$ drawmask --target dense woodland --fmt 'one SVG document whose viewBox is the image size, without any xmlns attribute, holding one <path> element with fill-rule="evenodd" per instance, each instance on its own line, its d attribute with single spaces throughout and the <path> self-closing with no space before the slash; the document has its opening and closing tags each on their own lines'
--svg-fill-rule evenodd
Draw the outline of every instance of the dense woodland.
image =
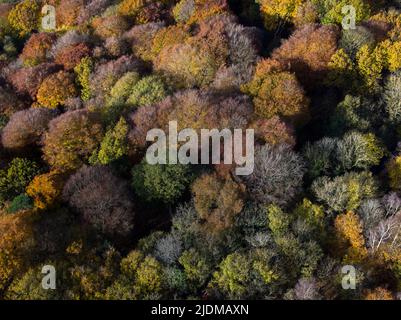
<svg viewBox="0 0 401 320">
<path fill-rule="evenodd" d="M 369 0 L 48 0 L 0 1 L 0 299 L 399 299 L 401 294 L 401 1 Z M 144 158 L 147 148 L 146 133 L 153 128 L 166 128 L 170 120 L 177 120 L 179 128 L 255 129 L 255 169 L 250 176 L 235 176 L 233 165 L 149 165 Z M 53 265 L 57 271 L 57 290 L 44 290 L 41 285 L 43 265 Z M 41 9 L 46 4 L 56 7 L 56 31 L 43 30 Z M 356 289 L 342 289 L 343 265 L 356 267 Z M 356 28 L 345 30 L 341 24 L 345 4 L 356 8 Z"/>
</svg>

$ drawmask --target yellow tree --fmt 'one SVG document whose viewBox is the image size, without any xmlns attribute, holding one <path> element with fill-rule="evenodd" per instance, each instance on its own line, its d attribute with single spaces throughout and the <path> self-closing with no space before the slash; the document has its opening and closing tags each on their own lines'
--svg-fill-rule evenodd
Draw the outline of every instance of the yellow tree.
<svg viewBox="0 0 401 320">
<path fill-rule="evenodd" d="M 352 263 L 359 263 L 363 261 L 367 254 L 367 250 L 365 246 L 365 241 L 362 234 L 362 224 L 359 217 L 351 211 L 337 216 L 334 223 L 337 241 L 341 249 L 345 249 L 344 261 Z"/>
<path fill-rule="evenodd" d="M 61 194 L 64 180 L 61 174 L 56 171 L 51 171 L 51 172 L 36 176 L 31 182 L 28 186 L 26 190 L 27 194 L 34 200 L 34 204 L 35 208 L 41 209 L 45 209 L 52 205 L 58 198 Z"/>
<path fill-rule="evenodd" d="M 22 272 L 24 265 L 24 256 L 31 240 L 31 230 L 29 222 L 30 217 L 28 212 L 12 215 L 6 215 L 0 212 L 0 291 L 2 291 L 11 281 L 14 276 Z"/>
</svg>

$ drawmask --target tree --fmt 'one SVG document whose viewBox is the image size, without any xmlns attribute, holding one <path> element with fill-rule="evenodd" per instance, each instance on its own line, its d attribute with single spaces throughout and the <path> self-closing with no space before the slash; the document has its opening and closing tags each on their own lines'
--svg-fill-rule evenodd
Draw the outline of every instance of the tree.
<svg viewBox="0 0 401 320">
<path fill-rule="evenodd" d="M 280 119 L 278 116 L 274 116 L 269 119 L 259 119 L 252 123 L 250 127 L 254 128 L 256 137 L 263 141 L 265 143 L 272 145 L 286 144 L 294 146 L 296 142 L 295 133 L 293 127 L 289 124 Z"/>
<path fill-rule="evenodd" d="M 24 65 L 29 66 L 34 66 L 47 61 L 48 56 L 51 48 L 56 39 L 56 35 L 52 33 L 42 32 L 40 33 L 36 33 L 32 34 L 28 41 L 26 42 L 23 50 L 20 57 L 23 59 Z"/>
<path fill-rule="evenodd" d="M 41 273 L 42 265 L 34 268 L 30 268 L 21 276 L 13 280 L 11 284 L 7 289 L 5 299 L 10 300 L 44 300 L 61 299 L 64 297 L 56 291 L 58 290 L 47 290 L 42 287 L 42 282 L 43 274 Z"/>
<path fill-rule="evenodd" d="M 13 114 L 2 132 L 1 141 L 5 148 L 15 150 L 20 150 L 35 144 L 40 141 L 40 138 L 47 128 L 49 122 L 56 116 L 55 112 L 46 108 L 31 108 L 26 110 L 20 111 Z"/>
<path fill-rule="evenodd" d="M 218 232 L 232 226 L 235 218 L 242 210 L 244 202 L 244 186 L 242 186 L 233 181 L 231 177 L 223 180 L 214 173 L 209 175 L 204 174 L 195 181 L 192 186 L 192 190 L 195 208 L 202 219 L 206 220 L 208 224 L 208 228 Z"/>
<path fill-rule="evenodd" d="M 324 224 L 325 214 L 324 209 L 322 206 L 312 203 L 308 198 L 304 198 L 302 202 L 294 209 L 293 214 L 297 217 L 301 218 L 303 222 L 307 223 L 309 225 L 316 230 L 319 235 L 323 235 L 321 234 L 324 233 Z"/>
<path fill-rule="evenodd" d="M 211 83 L 219 66 L 218 66 L 211 53 L 203 50 L 195 45 L 185 44 L 177 44 L 163 48 L 155 62 L 155 66 L 156 70 L 162 72 L 174 86 L 181 88 L 190 88 L 195 86 L 204 87 Z"/>
<path fill-rule="evenodd" d="M 0 113 L 3 117 L 7 118 L 11 116 L 12 114 L 25 108 L 26 108 L 25 103 L 18 98 L 16 94 L 5 88 L 1 87 L 0 90 Z"/>
<path fill-rule="evenodd" d="M 24 36 L 25 35 L 33 30 L 38 28 L 38 22 L 40 14 L 40 1 L 36 0 L 24 0 L 16 5 L 11 11 L 8 16 L 8 20 L 11 26 L 19 32 L 20 36 Z"/>
<path fill-rule="evenodd" d="M 389 179 L 389 181 L 390 187 L 394 190 L 399 190 L 401 187 L 401 156 L 397 156 L 395 157 L 394 157 L 388 162 L 386 166 Z"/>
<path fill-rule="evenodd" d="M 383 143 L 372 133 L 362 134 L 356 131 L 349 131 L 344 135 L 342 139 L 332 138 L 324 138 L 312 144 L 307 144 L 304 149 L 304 153 L 309 169 L 309 173 L 312 178 L 324 174 L 328 175 L 341 173 L 352 170 L 359 169 L 366 170 L 375 165 L 379 165 L 381 160 L 387 153 L 387 151 Z"/>
<path fill-rule="evenodd" d="M 221 262 L 219 266 L 219 270 L 213 274 L 213 280 L 217 287 L 231 299 L 240 298 L 246 295 L 249 280 L 251 273 L 251 262 L 247 259 L 246 255 L 239 253 L 235 252 L 235 253 L 230 254 Z"/>
<path fill-rule="evenodd" d="M 56 20 L 59 27 L 60 28 L 65 28 L 72 27 L 76 25 L 77 19 L 81 9 L 82 8 L 84 7 L 84 2 L 81 0 L 65 0 L 60 2 L 56 8 Z"/>
<path fill-rule="evenodd" d="M 151 104 L 156 103 L 164 99 L 167 95 L 167 90 L 163 82 L 159 77 L 155 76 L 149 76 L 143 78 L 136 83 L 133 87 L 130 95 L 127 100 L 127 104 L 135 107 L 146 106 Z"/>
<path fill-rule="evenodd" d="M 110 15 L 106 16 L 98 17 L 93 18 L 91 23 L 94 29 L 94 34 L 102 38 L 102 39 L 106 39 L 110 37 L 120 37 L 123 33 L 129 29 L 129 24 L 126 18 L 120 15 Z"/>
<path fill-rule="evenodd" d="M 13 278 L 23 271 L 28 252 L 31 246 L 31 228 L 28 214 L 18 215 L 1 215 L 0 218 L 0 290 L 4 291 L 11 282 Z"/>
<path fill-rule="evenodd" d="M 293 289 L 286 293 L 286 298 L 290 300 L 318 300 L 322 297 L 319 293 L 318 286 L 315 279 L 313 278 L 308 279 L 306 278 L 300 278 Z"/>
<path fill-rule="evenodd" d="M 177 44 L 184 43 L 190 36 L 188 28 L 181 25 L 170 25 L 172 26 L 165 27 L 157 31 L 153 39 L 151 51 L 153 56 L 156 57 L 165 47 Z"/>
<path fill-rule="evenodd" d="M 327 5 L 325 14 L 323 18 L 322 17 L 322 22 L 326 24 L 335 23 L 341 24 L 344 18 L 344 14 L 342 13 L 342 9 L 344 6 L 351 5 L 356 11 L 356 23 L 358 23 L 368 19 L 371 14 L 371 8 L 368 1 L 362 0 L 349 0 L 351 1 L 343 0 L 340 1 L 333 2 L 327 1 L 323 1 L 329 5 Z"/>
<path fill-rule="evenodd" d="M 262 60 L 257 66 L 253 80 L 248 84 L 243 87 L 244 92 L 250 94 L 253 98 L 253 102 L 255 107 L 255 111 L 257 115 L 268 119 L 274 116 L 280 116 L 297 124 L 304 123 L 308 118 L 308 107 L 309 101 L 304 91 L 298 82 L 296 76 L 292 73 L 280 70 L 280 67 L 277 62 L 268 60 Z"/>
<path fill-rule="evenodd" d="M 77 168 L 87 161 L 100 142 L 103 136 L 103 131 L 97 115 L 86 110 L 77 110 L 68 112 L 52 120 L 49 125 L 49 129 L 43 138 L 43 149 L 44 158 L 53 168 L 57 168 L 63 171 Z"/>
<path fill-rule="evenodd" d="M 182 253 L 183 248 L 183 244 L 180 238 L 174 234 L 170 234 L 158 240 L 155 246 L 155 256 L 160 260 L 165 263 L 169 265 L 175 264 L 178 260 Z"/>
<path fill-rule="evenodd" d="M 73 97 L 77 95 L 77 92 L 74 81 L 74 77 L 72 73 L 65 72 L 60 70 L 59 72 L 51 75 L 45 79 L 40 86 L 37 95 L 37 99 L 40 104 L 44 107 L 53 109 L 59 107 L 57 106 L 63 105 L 66 100 Z"/>
<path fill-rule="evenodd" d="M 135 250 L 129 253 L 121 262 L 120 266 L 123 277 L 118 285 L 117 283 L 113 284 L 120 286 L 113 289 L 113 292 L 116 288 L 119 295 L 126 289 L 121 290 L 121 286 L 133 286 L 133 294 L 137 297 L 145 298 L 158 297 L 161 292 L 164 288 L 163 270 L 161 264 L 151 256 L 144 256 L 142 252 Z"/>
<path fill-rule="evenodd" d="M 81 91 L 81 97 L 83 101 L 86 101 L 90 99 L 91 95 L 91 90 L 90 85 L 89 78 L 92 68 L 92 60 L 88 57 L 83 57 L 78 64 L 74 67 L 74 71 L 76 75 L 76 80 L 80 87 Z"/>
<path fill-rule="evenodd" d="M 163 287 L 163 271 L 161 266 L 159 262 L 151 256 L 147 256 L 139 266 L 137 270 L 137 273 L 135 286 L 137 291 L 143 296 L 149 296 L 156 295 L 162 291 Z"/>
<path fill-rule="evenodd" d="M 134 87 L 140 79 L 140 75 L 137 72 L 131 71 L 126 73 L 118 80 L 110 91 L 109 96 L 107 100 L 107 104 L 112 108 L 117 108 L 121 105 L 125 105 L 127 100 L 129 97 Z"/>
<path fill-rule="evenodd" d="M 329 69 L 327 78 L 326 82 L 331 85 L 344 89 L 348 91 L 352 91 L 353 89 L 358 88 L 359 82 L 358 76 L 353 62 L 348 55 L 343 49 L 339 49 L 331 58 L 328 64 Z"/>
<path fill-rule="evenodd" d="M 144 159 L 141 163 L 133 167 L 132 172 L 132 185 L 137 195 L 142 199 L 146 201 L 160 201 L 169 204 L 175 203 L 182 195 L 192 180 L 190 168 L 188 165 L 176 164 L 162 164 L 150 165 Z"/>
<path fill-rule="evenodd" d="M 17 93 L 23 95 L 28 95 L 32 100 L 36 100 L 37 93 L 41 85 L 45 78 L 58 71 L 61 68 L 57 65 L 52 63 L 43 63 L 33 67 L 28 67 L 22 68 L 15 70 L 7 76 L 9 81 L 16 90 Z"/>
<path fill-rule="evenodd" d="M 351 59 L 355 59 L 356 55 L 359 50 L 363 45 L 367 45 L 372 46 L 375 42 L 375 38 L 371 31 L 367 28 L 363 26 L 356 26 L 355 30 L 351 28 L 347 30 L 343 30 L 341 38 L 339 42 L 340 47 L 342 48 Z"/>
<path fill-rule="evenodd" d="M 279 61 L 284 66 L 289 66 L 290 71 L 295 72 L 301 83 L 309 88 L 324 80 L 328 71 L 328 65 L 331 58 L 337 49 L 337 29 L 332 26 L 320 26 L 316 24 L 311 24 L 303 26 L 292 34 L 288 40 L 285 40 L 281 46 L 273 51 L 272 58 Z"/>
<path fill-rule="evenodd" d="M 363 45 L 357 53 L 356 58 L 358 71 L 363 80 L 362 89 L 366 89 L 373 94 L 379 90 L 379 82 L 382 77 L 382 73 L 386 66 L 386 59 L 385 52 L 378 46 L 372 48 L 367 45 Z"/>
<path fill-rule="evenodd" d="M 90 91 L 92 97 L 101 98 L 105 97 L 110 91 L 114 85 L 123 75 L 129 71 L 136 71 L 139 66 L 138 60 L 131 56 L 124 55 L 114 60 L 111 60 L 101 64 L 97 64 L 93 71 L 90 75 L 89 79 Z M 83 72 L 84 70 L 83 76 L 85 76 L 88 68 L 87 63 L 84 59 Z"/>
<path fill-rule="evenodd" d="M 311 189 L 318 200 L 324 204 L 331 210 L 338 212 L 342 212 L 346 210 L 351 211 L 357 209 L 360 205 L 362 200 L 376 196 L 378 188 L 377 183 L 370 172 L 365 172 L 357 173 L 352 171 L 341 176 L 330 178 L 325 176 L 317 179 L 313 182 Z"/>
<path fill-rule="evenodd" d="M 189 19 L 194 12 L 195 10 L 195 0 L 180 0 L 175 6 L 172 11 L 175 21 L 179 23 L 183 23 L 189 20 Z"/>
<path fill-rule="evenodd" d="M 164 27 L 164 23 L 158 22 L 151 22 L 153 23 L 148 23 L 134 26 L 129 30 L 123 34 L 122 39 L 128 43 L 129 43 L 131 49 L 135 56 L 145 61 L 151 61 L 154 59 L 154 55 L 152 51 L 152 46 L 154 38 L 159 30 Z"/>
<path fill-rule="evenodd" d="M 229 10 L 229 3 L 225 0 L 210 0 L 202 1 L 195 0 L 195 10 L 187 22 L 188 25 L 191 25 L 195 23 L 199 23 L 215 16 L 222 15 L 226 14 Z"/>
<path fill-rule="evenodd" d="M 77 19 L 77 24 L 81 25 L 87 21 L 88 21 L 93 17 L 102 14 L 107 8 L 107 7 L 111 5 L 111 1 L 107 0 L 92 0 L 80 9 Z"/>
<path fill-rule="evenodd" d="M 331 174 L 333 169 L 333 165 L 336 160 L 336 151 L 338 142 L 337 138 L 325 137 L 313 143 L 308 142 L 303 149 L 303 155 L 307 168 L 307 175 L 310 180 L 313 180 L 318 177 L 322 175 L 327 175 Z"/>
<path fill-rule="evenodd" d="M 361 96 L 346 95 L 343 101 L 338 104 L 330 120 L 329 129 L 331 133 L 337 136 L 342 136 L 347 130 L 357 130 L 363 132 L 367 132 L 372 131 L 372 128 L 376 128 L 383 124 L 383 117 L 380 116 L 384 111 L 383 103 L 372 100 Z"/>
<path fill-rule="evenodd" d="M 340 168 L 345 171 L 355 169 L 361 169 L 365 170 L 375 165 L 379 165 L 381 160 L 386 153 L 386 150 L 383 144 L 374 134 L 368 133 L 363 135 L 355 131 L 351 131 L 346 134 L 341 141 L 339 141 L 337 148 L 337 156 Z"/>
<path fill-rule="evenodd" d="M 13 199 L 7 208 L 7 212 L 10 213 L 14 213 L 25 210 L 29 210 L 32 209 L 32 202 L 30 198 L 30 197 L 25 194 L 20 194 Z"/>
<path fill-rule="evenodd" d="M 27 159 L 21 158 L 14 158 L 8 165 L 6 168 L 0 170 L 0 202 L 6 200 L 10 200 L 24 192 L 26 187 L 39 172 L 40 171 L 38 165 L 34 162 Z"/>
<path fill-rule="evenodd" d="M 51 172 L 35 176 L 35 177 L 26 188 L 26 193 L 33 199 L 35 208 L 42 209 L 46 209 L 52 206 L 59 198 L 61 194 L 63 188 L 64 182 L 64 176 L 56 171 L 51 171 Z"/>
<path fill-rule="evenodd" d="M 389 76 L 386 82 L 385 89 L 383 95 L 386 105 L 386 111 L 391 122 L 397 123 L 397 124 L 401 122 L 401 94 L 400 96 L 401 88 L 401 72 L 397 72 Z"/>
<path fill-rule="evenodd" d="M 84 221 L 96 229 L 105 234 L 114 235 L 126 235 L 131 231 L 133 226 L 132 221 L 134 213 L 133 207 L 133 203 L 129 195 L 129 190 L 127 184 L 118 178 L 106 167 L 97 166 L 93 167 L 84 166 L 70 177 L 64 187 L 62 196 L 64 200 L 81 214 Z"/>
<path fill-rule="evenodd" d="M 55 57 L 55 63 L 63 65 L 65 70 L 70 71 L 74 69 L 78 64 L 80 64 L 82 59 L 91 55 L 91 50 L 87 44 L 83 43 L 79 43 L 66 47 L 59 51 Z"/>
<path fill-rule="evenodd" d="M 256 2 L 260 3 L 260 9 L 262 13 L 263 18 L 265 27 L 269 30 L 274 30 L 279 24 L 281 20 L 289 22 L 296 17 L 298 11 L 301 7 L 303 0 L 286 0 L 282 1 L 274 0 L 259 0 Z"/>
<path fill-rule="evenodd" d="M 255 149 L 255 161 L 254 172 L 250 175 L 243 178 L 249 193 L 252 198 L 262 203 L 273 203 L 282 205 L 286 205 L 296 197 L 301 190 L 302 180 L 305 171 L 303 162 L 300 156 L 293 151 L 286 145 L 280 145 L 276 147 L 266 145 Z"/>
<path fill-rule="evenodd" d="M 365 241 L 362 234 L 362 226 L 361 222 L 359 218 L 354 212 L 348 211 L 348 212 L 337 216 L 334 223 L 336 232 L 336 236 L 339 242 L 339 246 L 346 249 L 346 254 L 344 258 L 345 262 L 357 263 L 362 261 L 366 257 L 367 253 L 365 246 Z"/>
<path fill-rule="evenodd" d="M 193 289 L 201 288 L 205 283 L 210 274 L 210 264 L 205 257 L 201 255 L 198 251 L 193 248 L 189 248 L 191 249 L 184 251 L 179 259 L 179 263 L 181 264 L 184 269 L 185 274 L 190 287 Z"/>
<path fill-rule="evenodd" d="M 128 16 L 133 17 L 135 18 L 136 14 L 137 16 L 141 10 L 145 5 L 146 4 L 146 0 L 123 0 L 118 6 L 118 13 L 124 16 Z"/>
<path fill-rule="evenodd" d="M 392 293 L 388 290 L 384 288 L 380 287 L 378 287 L 372 290 L 367 290 L 367 291 L 364 297 L 365 300 L 394 300 Z"/>
<path fill-rule="evenodd" d="M 128 154 L 128 146 L 127 142 L 128 126 L 124 118 L 121 118 L 114 128 L 107 131 L 100 145 L 100 148 L 96 155 L 94 152 L 95 157 L 92 156 L 91 159 L 96 159 L 92 162 L 98 162 L 101 164 L 105 165 L 114 161 Z"/>
</svg>

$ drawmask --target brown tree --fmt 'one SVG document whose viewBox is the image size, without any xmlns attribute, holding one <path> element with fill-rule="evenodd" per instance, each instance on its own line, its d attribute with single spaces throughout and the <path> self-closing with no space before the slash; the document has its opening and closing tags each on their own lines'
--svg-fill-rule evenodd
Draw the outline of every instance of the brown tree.
<svg viewBox="0 0 401 320">
<path fill-rule="evenodd" d="M 194 204 L 199 216 L 207 222 L 207 228 L 217 232 L 232 226 L 235 216 L 241 212 L 244 204 L 244 195 L 245 187 L 234 182 L 230 176 L 225 179 L 218 177 L 216 173 L 202 175 L 196 180 L 192 186 L 192 192 L 194 196 Z"/>
<path fill-rule="evenodd" d="M 331 25 L 307 24 L 296 30 L 289 39 L 283 42 L 283 44 L 272 53 L 272 58 L 278 60 L 283 66 L 296 73 L 302 84 L 309 88 L 318 84 L 324 79 L 328 71 L 328 64 L 332 56 L 337 51 L 338 29 Z"/>
<path fill-rule="evenodd" d="M 19 150 L 34 144 L 39 141 L 41 136 L 46 129 L 50 120 L 57 115 L 54 111 L 44 108 L 32 108 L 20 111 L 13 114 L 5 127 L 4 127 L 1 138 L 2 143 L 5 148 L 10 149 Z"/>
<path fill-rule="evenodd" d="M 88 159 L 101 141 L 103 134 L 103 130 L 98 115 L 85 110 L 77 110 L 68 112 L 52 120 L 49 125 L 49 130 L 44 136 L 42 141 L 43 147 L 44 159 L 53 167 L 62 170 L 66 170 L 78 168 L 84 162 Z"/>
<path fill-rule="evenodd" d="M 84 166 L 70 177 L 65 186 L 63 192 L 63 199 L 69 203 L 69 205 L 81 213 L 84 220 L 95 228 L 104 233 L 109 234 L 118 234 L 123 235 L 128 233 L 133 227 L 132 221 L 134 213 L 133 208 L 133 203 L 129 197 L 130 192 L 127 184 L 112 174 L 112 172 L 106 167 L 96 166 L 94 167 Z"/>
</svg>

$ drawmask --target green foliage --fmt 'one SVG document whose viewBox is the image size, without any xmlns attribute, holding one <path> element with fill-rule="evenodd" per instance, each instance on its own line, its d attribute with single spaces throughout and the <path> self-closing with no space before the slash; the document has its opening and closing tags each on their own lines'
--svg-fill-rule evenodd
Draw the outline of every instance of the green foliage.
<svg viewBox="0 0 401 320">
<path fill-rule="evenodd" d="M 123 75 L 115 84 L 111 90 L 108 100 L 108 104 L 112 106 L 117 106 L 125 104 L 132 91 L 132 89 L 137 83 L 140 79 L 140 75 L 136 72 L 132 71 Z"/>
<path fill-rule="evenodd" d="M 5 127 L 8 121 L 9 120 L 7 116 L 3 115 L 0 115 L 0 131 Z"/>
<path fill-rule="evenodd" d="M 334 111 L 330 120 L 330 124 L 328 128 L 332 134 L 339 136 L 349 130 L 357 130 L 363 132 L 368 132 L 375 128 L 379 127 L 383 121 L 383 117 L 380 115 L 384 112 L 383 105 L 380 101 L 375 101 L 358 96 L 346 95 L 343 101 L 339 103 Z"/>
<path fill-rule="evenodd" d="M 130 96 L 128 97 L 127 102 L 130 106 L 139 107 L 149 105 L 160 101 L 167 96 L 167 90 L 162 80 L 157 76 L 148 76 L 140 80 L 132 87 Z"/>
<path fill-rule="evenodd" d="M 26 194 L 23 194 L 19 195 L 12 200 L 7 209 L 7 212 L 10 213 L 15 213 L 19 211 L 24 210 L 32 209 L 33 207 L 32 199 L 27 195 Z"/>
<path fill-rule="evenodd" d="M 322 0 L 313 0 L 314 3 L 316 3 L 319 9 L 321 16 L 322 23 L 328 24 L 333 23 L 341 24 L 345 14 L 342 13 L 342 8 L 345 6 L 350 5 L 354 7 L 356 11 L 356 23 L 366 20 L 370 17 L 371 12 L 371 8 L 367 0 L 342 0 L 338 1 Z"/>
<path fill-rule="evenodd" d="M 247 288 L 247 284 L 249 280 L 251 272 L 251 261 L 244 254 L 238 253 L 234 253 L 229 255 L 223 260 L 219 266 L 219 270 L 213 274 L 213 277 L 217 287 L 225 293 L 232 299 L 236 299 L 240 298 L 246 294 Z"/>
<path fill-rule="evenodd" d="M 192 174 L 188 165 L 176 164 L 162 164 L 150 165 L 145 160 L 140 164 L 135 166 L 132 170 L 132 186 L 139 197 L 146 201 L 160 201 L 169 204 L 175 203 L 182 195 L 192 180 Z"/>
<path fill-rule="evenodd" d="M 16 5 L 11 11 L 8 16 L 8 20 L 11 26 L 19 32 L 20 36 L 24 36 L 33 30 L 38 28 L 39 22 L 40 9 L 41 9 L 40 5 L 40 1 L 36 0 L 24 0 Z"/>
<path fill-rule="evenodd" d="M 397 72 L 389 76 L 386 83 L 385 90 L 383 94 L 386 105 L 386 110 L 388 114 L 390 121 L 397 123 L 401 123 L 401 72 Z"/>
<path fill-rule="evenodd" d="M 283 212 L 280 208 L 280 207 L 274 205 L 270 205 L 267 209 L 267 213 L 269 224 L 268 222 L 268 227 L 269 227 L 273 234 L 273 235 L 278 236 L 282 235 L 288 232 L 291 220 L 290 219 L 289 215 Z"/>
<path fill-rule="evenodd" d="M 106 133 L 100 145 L 99 151 L 96 150 L 93 156 L 91 157 L 90 162 L 95 164 L 98 163 L 105 165 L 110 163 L 121 158 L 122 157 L 127 155 L 128 151 L 128 145 L 127 141 L 128 127 L 127 123 L 124 118 L 121 118 L 114 128 L 112 128 L 108 131 Z"/>
<path fill-rule="evenodd" d="M 390 299 L 398 297 L 401 286 L 401 196 L 401 0 L 393 0 L 67 0 L 0 0 L 0 300 L 86 300 L 201 299 L 211 300 L 244 299 L 272 300 L 291 299 L 322 299 L 327 300 Z M 235 169 L 239 159 L 236 153 L 232 164 L 189 165 L 165 163 L 159 153 L 159 164 L 148 164 L 145 153 L 160 152 L 162 142 L 148 150 L 147 133 L 154 128 L 165 130 L 173 119 L 179 128 L 233 130 L 255 129 L 253 172 L 239 177 Z M 44 32 L 41 27 L 41 8 L 45 3 L 56 7 L 56 32 Z M 357 290 L 341 290 L 341 267 L 350 264 L 357 269 Z M 47 263 L 56 266 L 57 290 L 43 290 L 41 267 Z M 342 11 L 346 5 L 356 8 L 356 27 L 348 30 L 341 25 L 347 14 Z"/>
<path fill-rule="evenodd" d="M 43 288 L 42 283 L 43 275 L 41 272 L 41 266 L 36 268 L 31 268 L 20 277 L 16 278 L 11 284 L 7 291 L 6 298 L 8 300 L 47 300 L 60 299 L 61 295 L 58 294 L 57 290 L 47 290 Z"/>
<path fill-rule="evenodd" d="M 314 228 L 319 232 L 322 232 L 324 227 L 324 220 L 325 216 L 324 209 L 322 206 L 312 203 L 310 200 L 305 198 L 294 210 L 293 214 Z"/>
<path fill-rule="evenodd" d="M 208 263 L 207 259 L 203 256 L 197 251 L 193 248 L 189 249 L 191 250 L 184 251 L 179 259 L 179 263 L 183 266 L 186 278 L 189 283 L 190 287 L 194 289 L 198 288 L 205 284 L 206 281 L 210 274 L 210 263 Z"/>
<path fill-rule="evenodd" d="M 377 196 L 378 192 L 378 187 L 377 183 L 370 172 L 363 172 L 359 173 L 351 172 L 344 175 L 333 178 L 323 177 L 316 179 L 313 183 L 311 189 L 317 199 L 331 210 L 338 212 L 343 212 L 346 210 L 356 210 L 360 205 L 362 200 Z"/>
<path fill-rule="evenodd" d="M 306 157 L 308 166 L 308 173 L 311 178 L 315 178 L 321 175 L 327 175 L 340 174 L 344 172 L 358 169 L 363 170 L 379 165 L 382 158 L 387 154 L 387 150 L 383 143 L 372 133 L 362 134 L 356 131 L 348 131 L 342 139 L 332 138 L 324 138 L 312 144 L 307 144 L 304 149 L 304 156 Z"/>
<path fill-rule="evenodd" d="M 83 58 L 82 58 L 80 63 L 74 68 L 74 70 L 76 74 L 76 80 L 81 89 L 81 97 L 83 101 L 88 101 L 91 97 L 91 92 L 89 78 L 91 72 L 93 67 L 93 62 L 91 58 L 89 57 L 85 57 Z"/>
<path fill-rule="evenodd" d="M 34 177 L 39 173 L 39 169 L 38 165 L 34 162 L 27 159 L 21 158 L 14 158 L 10 163 L 7 168 L 0 170 L 0 201 L 9 200 L 25 192 L 25 189 Z"/>
</svg>

